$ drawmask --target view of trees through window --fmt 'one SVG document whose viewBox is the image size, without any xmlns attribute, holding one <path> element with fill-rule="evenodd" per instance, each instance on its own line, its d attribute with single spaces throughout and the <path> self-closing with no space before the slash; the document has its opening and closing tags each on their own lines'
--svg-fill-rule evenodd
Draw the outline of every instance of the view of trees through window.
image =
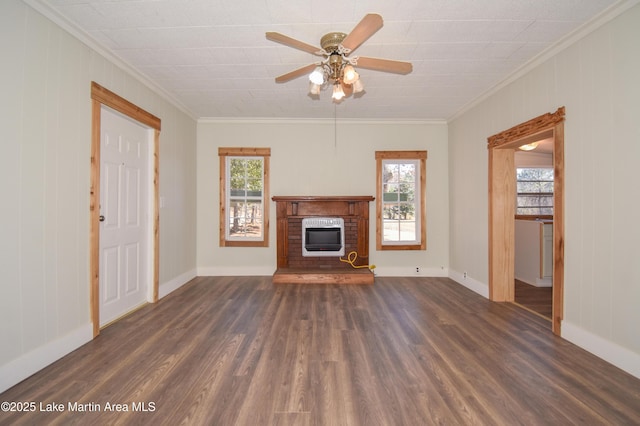
<svg viewBox="0 0 640 426">
<path fill-rule="evenodd" d="M 383 241 L 416 241 L 417 237 L 416 230 L 416 212 L 415 199 L 416 192 L 417 166 L 415 162 L 400 162 L 384 161 L 383 166 L 383 175 L 382 179 L 383 191 L 383 203 L 382 207 L 384 228 L 383 233 Z"/>
<path fill-rule="evenodd" d="M 517 196 L 516 215 L 553 215 L 553 187 L 554 177 L 553 168 L 517 168 L 516 172 L 517 176 Z"/>
<path fill-rule="evenodd" d="M 261 238 L 263 231 L 263 214 L 262 210 L 263 200 L 263 158 L 247 157 L 229 157 L 228 169 L 229 177 L 229 204 L 228 208 L 229 216 L 229 237 L 238 237 Z"/>
</svg>

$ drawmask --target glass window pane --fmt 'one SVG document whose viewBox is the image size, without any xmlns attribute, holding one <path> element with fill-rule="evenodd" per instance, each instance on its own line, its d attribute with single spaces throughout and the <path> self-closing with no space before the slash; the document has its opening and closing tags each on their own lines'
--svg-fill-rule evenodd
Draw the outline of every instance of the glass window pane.
<svg viewBox="0 0 640 426">
<path fill-rule="evenodd" d="M 384 241 L 392 242 L 396 242 L 400 241 L 399 226 L 399 222 L 393 221 L 384 220 L 383 225 L 383 237 Z"/>
<path fill-rule="evenodd" d="M 397 201 L 398 199 L 399 185 L 397 184 L 388 183 L 383 185 L 383 192 L 385 196 L 385 200 L 383 201 Z"/>
<path fill-rule="evenodd" d="M 262 203 L 258 202 L 236 202 L 232 201 L 230 204 L 229 233 L 231 236 L 242 237 L 250 237 L 257 238 L 262 236 Z"/>
<path fill-rule="evenodd" d="M 551 168 L 546 168 L 542 169 L 538 169 L 540 172 L 540 177 L 539 175 L 540 180 L 553 182 L 554 178 L 554 170 Z"/>
<path fill-rule="evenodd" d="M 384 170 L 382 186 L 383 190 L 383 218 L 385 222 L 383 240 L 389 242 L 416 241 L 416 223 L 415 210 L 417 176 L 416 162 L 411 161 L 399 162 L 387 161 L 383 163 Z"/>
<path fill-rule="evenodd" d="M 269 197 L 269 188 L 265 186 L 265 176 L 268 170 L 270 148 L 231 148 L 218 148 L 219 157 L 222 161 L 220 178 L 221 192 L 222 197 L 220 205 L 220 227 L 222 231 L 220 237 L 220 247 L 242 246 L 247 247 L 268 247 L 268 236 L 269 230 L 264 218 L 269 213 L 269 204 L 264 203 Z"/>
<path fill-rule="evenodd" d="M 391 219 L 396 220 L 398 217 L 399 210 L 397 205 L 395 204 L 390 204 L 387 203 L 383 204 L 383 219 Z"/>
<path fill-rule="evenodd" d="M 228 162 L 229 166 L 227 178 L 229 182 L 228 207 L 229 220 L 228 225 L 228 236 L 233 239 L 241 239 L 245 238 L 258 239 L 263 238 L 263 219 L 262 215 L 263 201 L 263 159 L 240 157 L 230 157 Z"/>
<path fill-rule="evenodd" d="M 398 174 L 397 165 L 395 164 L 384 164 L 383 169 L 383 182 L 397 182 L 398 180 Z"/>
<path fill-rule="evenodd" d="M 415 164 L 400 164 L 399 167 L 399 181 L 402 182 L 414 182 L 415 180 Z"/>
<path fill-rule="evenodd" d="M 400 239 L 403 241 L 416 241 L 416 224 L 414 220 L 409 221 L 400 221 L 399 225 Z"/>
<path fill-rule="evenodd" d="M 399 204 L 397 208 L 398 208 L 399 219 L 402 220 L 411 220 L 411 221 L 415 220 L 415 206 L 412 204 L 404 203 L 400 203 L 402 204 Z"/>
<path fill-rule="evenodd" d="M 517 180 L 516 187 L 517 194 L 516 201 L 516 214 L 523 215 L 530 215 L 553 214 L 553 168 L 517 168 L 516 173 Z"/>
</svg>

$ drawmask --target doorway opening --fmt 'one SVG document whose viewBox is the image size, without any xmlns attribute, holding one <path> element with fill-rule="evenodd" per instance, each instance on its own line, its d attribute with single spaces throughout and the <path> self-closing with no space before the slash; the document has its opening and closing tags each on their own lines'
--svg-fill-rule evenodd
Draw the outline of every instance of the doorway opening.
<svg viewBox="0 0 640 426">
<path fill-rule="evenodd" d="M 151 275 L 151 282 L 150 300 L 155 303 L 158 299 L 159 267 L 159 176 L 158 172 L 159 158 L 159 138 L 161 126 L 161 120 L 105 88 L 92 81 L 91 89 L 92 111 L 90 206 L 90 309 L 94 338 L 100 334 L 100 234 L 101 214 L 100 210 L 101 150 L 101 117 L 103 105 L 108 107 L 129 118 L 153 130 L 153 140 L 150 166 L 152 170 L 150 174 L 153 184 L 151 188 L 151 229 L 150 266 L 148 270 Z"/>
<path fill-rule="evenodd" d="M 552 317 L 552 284 L 553 248 L 552 244 L 553 232 L 553 138 L 543 135 L 541 140 L 519 147 L 515 152 L 516 180 L 515 250 L 515 303 L 550 321 Z"/>
<path fill-rule="evenodd" d="M 489 162 L 489 296 L 491 300 L 501 302 L 515 302 L 515 227 L 516 205 L 516 177 L 515 152 L 520 146 L 537 141 L 549 134 L 553 139 L 553 196 L 554 214 L 553 218 L 552 265 L 552 331 L 559 336 L 563 313 L 564 243 L 564 122 L 565 110 L 562 106 L 554 113 L 545 114 L 488 138 Z"/>
</svg>

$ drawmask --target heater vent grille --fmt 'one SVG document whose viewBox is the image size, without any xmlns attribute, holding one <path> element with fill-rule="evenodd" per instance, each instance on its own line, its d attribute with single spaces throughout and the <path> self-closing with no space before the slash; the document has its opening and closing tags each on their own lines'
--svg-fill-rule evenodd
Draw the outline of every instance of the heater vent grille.
<svg viewBox="0 0 640 426">
<path fill-rule="evenodd" d="M 324 257 L 331 256 L 343 256 L 345 252 L 344 220 L 341 218 L 334 218 L 314 217 L 312 218 L 304 218 L 302 221 L 302 255 L 306 257 L 320 256 Z"/>
</svg>

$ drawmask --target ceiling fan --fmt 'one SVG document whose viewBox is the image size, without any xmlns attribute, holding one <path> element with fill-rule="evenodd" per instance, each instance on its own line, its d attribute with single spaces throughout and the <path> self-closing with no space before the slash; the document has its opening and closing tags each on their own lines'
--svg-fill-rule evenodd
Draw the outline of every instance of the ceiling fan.
<svg viewBox="0 0 640 426">
<path fill-rule="evenodd" d="M 320 41 L 321 48 L 306 43 L 276 32 L 266 32 L 266 39 L 283 44 L 324 58 L 321 62 L 313 63 L 275 78 L 276 83 L 284 83 L 309 73 L 310 87 L 310 95 L 318 96 L 321 90 L 331 86 L 333 90 L 332 97 L 335 102 L 339 102 L 346 96 L 363 91 L 363 85 L 354 67 L 400 74 L 409 74 L 412 70 L 412 63 L 385 59 L 366 57 L 348 57 L 351 53 L 383 26 L 383 18 L 378 14 L 367 14 L 353 29 L 349 34 L 338 32 L 332 32 L 323 36 Z"/>
</svg>

